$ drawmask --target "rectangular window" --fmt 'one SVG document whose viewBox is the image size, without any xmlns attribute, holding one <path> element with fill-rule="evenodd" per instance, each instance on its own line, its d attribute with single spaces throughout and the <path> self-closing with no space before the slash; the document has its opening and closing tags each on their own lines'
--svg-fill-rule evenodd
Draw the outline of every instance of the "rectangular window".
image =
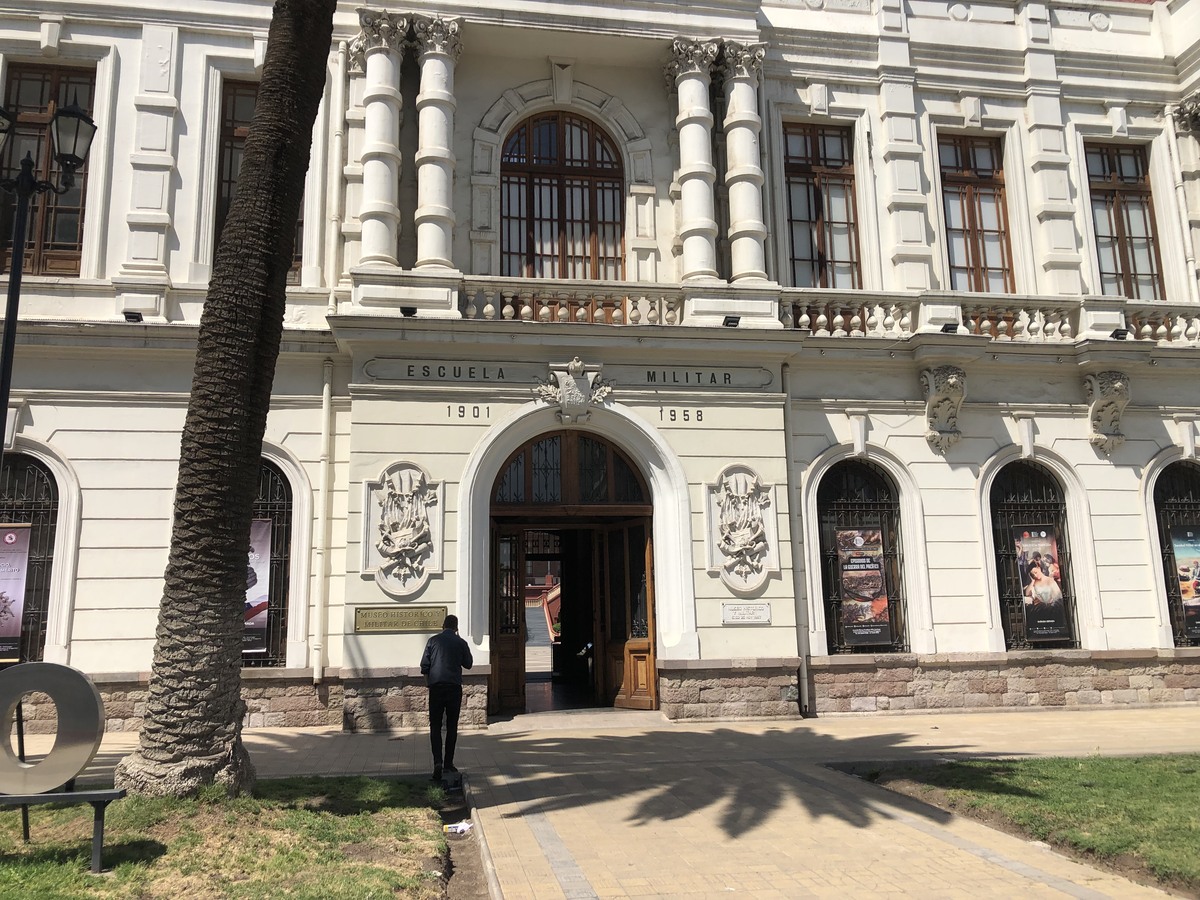
<svg viewBox="0 0 1200 900">
<path fill-rule="evenodd" d="M 20 161 L 28 155 L 34 160 L 34 178 L 59 184 L 59 171 L 54 159 L 49 127 L 54 111 L 73 102 L 91 115 L 94 103 L 95 75 L 94 70 L 13 64 L 8 69 L 4 106 L 17 119 L 0 160 L 0 177 L 13 178 L 20 172 Z M 74 186 L 64 194 L 40 193 L 31 198 L 22 272 L 32 275 L 79 276 L 81 262 L 87 173 L 86 166 L 77 172 Z M 7 192 L 0 192 L 0 264 L 4 273 L 10 270 L 12 229 L 16 198 Z"/>
<path fill-rule="evenodd" d="M 1101 283 L 1102 293 L 1134 299 L 1163 300 L 1165 295 L 1161 278 L 1161 263 L 1156 235 L 1146 152 L 1144 146 L 1086 144 L 1085 153 Z"/>
<path fill-rule="evenodd" d="M 785 172 L 787 180 L 792 279 L 793 286 L 854 289 L 861 288 L 860 255 L 857 231 L 853 157 L 853 133 L 851 128 L 793 123 L 785 126 Z"/>
<path fill-rule="evenodd" d="M 220 149 L 217 202 L 214 230 L 214 247 L 222 231 L 235 195 L 246 139 L 252 122 L 258 87 L 256 83 L 225 81 L 222 91 Z M 292 265 L 287 278 L 289 284 L 299 284 L 302 258 L 304 208 L 302 199 L 295 235 Z"/>
<path fill-rule="evenodd" d="M 950 289 L 958 291 L 1012 293 L 1015 288 L 1003 177 L 1001 142 L 995 138 L 955 135 L 940 135 L 938 141 L 950 276 Z"/>
</svg>

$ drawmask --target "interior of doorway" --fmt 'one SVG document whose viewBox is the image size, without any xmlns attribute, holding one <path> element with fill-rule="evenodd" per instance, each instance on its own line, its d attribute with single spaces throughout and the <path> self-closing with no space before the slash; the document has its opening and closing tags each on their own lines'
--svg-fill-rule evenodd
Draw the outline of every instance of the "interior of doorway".
<svg viewBox="0 0 1200 900">
<path fill-rule="evenodd" d="M 593 640 L 595 609 L 591 552 L 592 536 L 590 530 L 570 529 L 530 529 L 526 534 L 526 546 L 534 549 L 525 554 L 525 713 L 594 708 L 605 704 L 596 681 Z"/>
</svg>

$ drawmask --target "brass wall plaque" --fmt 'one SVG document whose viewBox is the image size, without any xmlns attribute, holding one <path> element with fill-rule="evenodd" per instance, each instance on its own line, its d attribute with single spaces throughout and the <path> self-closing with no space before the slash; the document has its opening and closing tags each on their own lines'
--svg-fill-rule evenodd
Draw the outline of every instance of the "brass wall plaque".
<svg viewBox="0 0 1200 900">
<path fill-rule="evenodd" d="M 354 610 L 354 633 L 359 634 L 434 632 L 440 631 L 448 612 L 448 606 L 387 606 L 385 607 L 359 607 Z"/>
</svg>

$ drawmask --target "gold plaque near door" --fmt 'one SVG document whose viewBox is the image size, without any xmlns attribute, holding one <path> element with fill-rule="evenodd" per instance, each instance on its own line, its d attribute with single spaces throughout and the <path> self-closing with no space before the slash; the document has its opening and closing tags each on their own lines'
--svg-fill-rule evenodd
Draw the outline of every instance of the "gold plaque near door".
<svg viewBox="0 0 1200 900">
<path fill-rule="evenodd" d="M 354 634 L 409 633 L 438 632 L 448 612 L 448 606 L 388 606 L 386 607 L 359 607 L 354 610 Z"/>
</svg>

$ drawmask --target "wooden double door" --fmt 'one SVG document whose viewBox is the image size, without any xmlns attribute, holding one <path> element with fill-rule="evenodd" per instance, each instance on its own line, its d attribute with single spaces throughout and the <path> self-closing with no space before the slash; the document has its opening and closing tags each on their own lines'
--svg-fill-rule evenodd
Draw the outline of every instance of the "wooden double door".
<svg viewBox="0 0 1200 900">
<path fill-rule="evenodd" d="M 489 687 L 489 711 L 524 711 L 526 706 L 527 599 L 538 581 L 531 563 L 557 560 L 561 579 L 557 643 L 554 649 L 554 678 L 587 695 L 595 705 L 651 710 L 657 707 L 652 549 L 649 516 L 628 518 L 598 517 L 589 521 L 530 522 L 495 521 L 493 527 L 493 573 L 491 589 L 491 671 Z"/>
</svg>

